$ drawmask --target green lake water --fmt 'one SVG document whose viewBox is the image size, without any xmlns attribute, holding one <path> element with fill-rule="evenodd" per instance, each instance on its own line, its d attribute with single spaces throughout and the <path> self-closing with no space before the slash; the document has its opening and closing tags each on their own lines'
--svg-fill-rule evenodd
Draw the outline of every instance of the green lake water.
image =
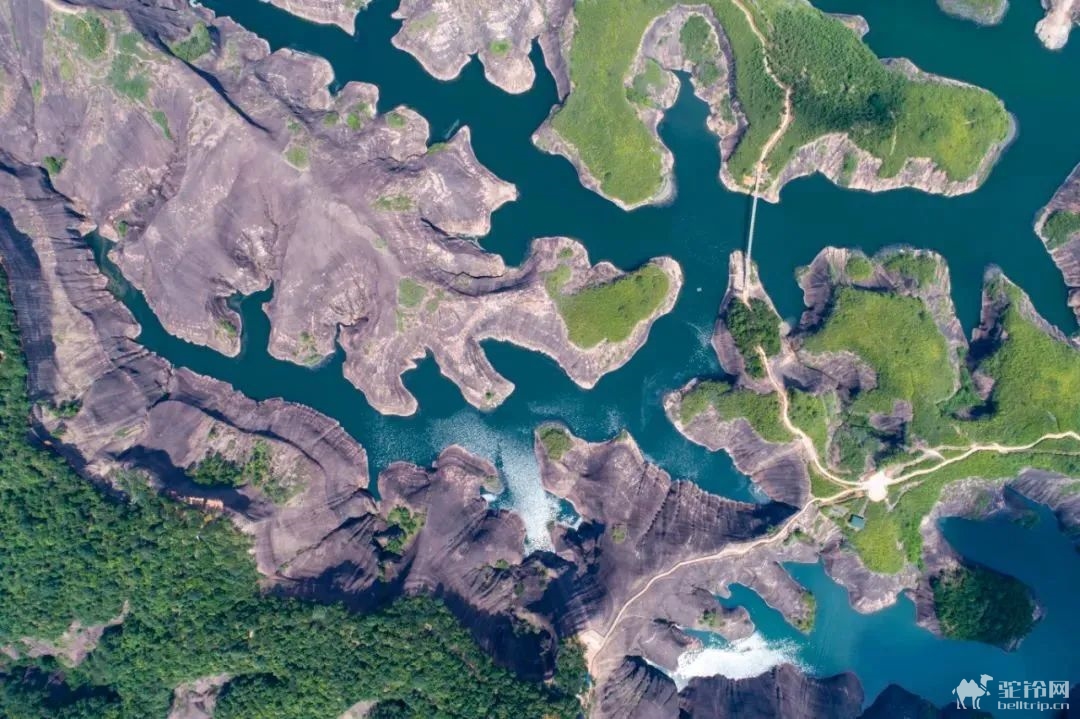
<svg viewBox="0 0 1080 719">
<path fill-rule="evenodd" d="M 599 441 L 627 428 L 649 456 L 678 478 L 692 479 L 711 491 L 742 499 L 754 499 L 754 490 L 723 454 L 710 453 L 682 439 L 662 414 L 661 397 L 695 376 L 720 372 L 708 342 L 716 310 L 725 289 L 729 253 L 744 243 L 750 200 L 721 188 L 716 140 L 705 128 L 706 108 L 685 88 L 660 128 L 663 139 L 675 154 L 678 195 L 669 206 L 625 212 L 581 186 L 568 161 L 536 151 L 529 139 L 556 101 L 555 87 L 536 49 L 532 56 L 539 71 L 533 90 L 510 96 L 487 83 L 477 62 L 470 63 L 455 82 L 436 82 L 412 58 L 389 44 L 400 23 L 389 18 L 395 2 L 379 0 L 359 16 L 354 37 L 335 27 L 311 25 L 257 0 L 214 0 L 205 4 L 265 38 L 273 49 L 288 47 L 324 56 L 334 67 L 336 88 L 353 79 L 380 86 L 380 112 L 405 103 L 430 121 L 433 143 L 467 124 L 479 161 L 519 188 L 520 198 L 497 212 L 483 247 L 519 263 L 535 236 L 568 235 L 584 242 L 593 261 L 608 260 L 627 269 L 658 255 L 672 255 L 683 267 L 687 282 L 673 312 L 656 322 L 647 344 L 627 365 L 587 392 L 577 387 L 548 358 L 494 341 L 484 345 L 495 367 L 518 386 L 505 404 L 489 414 L 473 410 L 429 358 L 404 378 L 422 408 L 413 418 L 382 417 L 341 377 L 341 353 L 315 371 L 275 360 L 265 353 L 270 325 L 261 308 L 269 291 L 239 301 L 244 327 L 241 356 L 232 359 L 167 335 L 136 291 L 126 290 L 123 297 L 144 328 L 140 341 L 176 364 L 224 380 L 253 398 L 282 397 L 312 406 L 338 420 L 368 451 L 373 477 L 391 461 L 402 459 L 427 464 L 445 444 L 458 443 L 497 462 L 509 487 L 500 501 L 524 512 L 532 539 L 542 541 L 546 523 L 560 506 L 540 489 L 532 448 L 532 428 L 546 419 L 564 420 L 577 435 Z M 1080 92 L 1080 39 L 1058 54 L 1045 51 L 1034 36 L 1039 3 L 1015 4 L 1001 27 L 985 29 L 941 15 L 931 0 L 903 3 L 828 0 L 818 4 L 829 11 L 862 13 L 871 23 L 867 40 L 880 56 L 908 56 L 925 70 L 983 85 L 998 94 L 1019 120 L 1019 135 L 983 188 L 971 195 L 947 199 L 912 191 L 872 194 L 843 190 L 816 176 L 797 181 L 784 189 L 781 204 L 760 206 L 754 250 L 762 279 L 783 315 L 795 320 L 803 304 L 793 273 L 827 245 L 858 246 L 869 252 L 900 242 L 933 249 L 945 255 L 952 269 L 954 300 L 965 328 L 977 321 L 982 272 L 992 262 L 1025 288 L 1044 317 L 1071 333 L 1076 328 L 1060 277 L 1030 226 L 1036 213 L 1080 158 Z M 868 617 L 857 615 L 819 568 L 793 567 L 793 574 L 819 594 L 819 629 L 807 639 L 786 635 L 764 606 L 753 607 L 764 640 L 792 650 L 814 672 L 857 671 L 871 696 L 894 680 L 943 703 L 959 679 L 997 671 L 1016 679 L 1080 679 L 1075 622 L 1068 611 L 1050 610 L 1034 635 L 1012 656 L 986 646 L 938 640 L 914 625 L 910 602 Z M 1080 588 L 1080 564 L 1075 553 L 1056 547 L 1052 566 L 1029 560 L 1065 542 L 1047 520 L 1032 534 L 1009 540 L 981 525 L 948 532 L 964 554 L 1025 579 L 1041 598 L 1074 596 Z M 748 590 L 734 597 L 752 604 L 755 596 Z"/>
</svg>

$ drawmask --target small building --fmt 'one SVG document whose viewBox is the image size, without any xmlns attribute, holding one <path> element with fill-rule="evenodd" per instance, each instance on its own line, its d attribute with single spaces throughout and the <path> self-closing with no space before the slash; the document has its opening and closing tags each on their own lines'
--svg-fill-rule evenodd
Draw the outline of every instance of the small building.
<svg viewBox="0 0 1080 719">
<path fill-rule="evenodd" d="M 862 516 L 854 513 L 850 515 L 848 522 L 849 526 L 856 530 L 861 530 L 865 525 L 865 518 Z"/>
</svg>

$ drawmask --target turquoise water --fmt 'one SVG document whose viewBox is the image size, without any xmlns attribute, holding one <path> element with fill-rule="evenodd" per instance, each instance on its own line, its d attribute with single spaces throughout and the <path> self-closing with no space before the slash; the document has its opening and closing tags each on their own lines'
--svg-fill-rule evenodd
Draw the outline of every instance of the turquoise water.
<svg viewBox="0 0 1080 719">
<path fill-rule="evenodd" d="M 724 454 L 711 454 L 681 438 L 662 414 L 661 396 L 695 376 L 720 372 L 708 343 L 717 306 L 725 288 L 728 254 L 744 242 L 750 201 L 719 186 L 716 141 L 705 129 L 706 108 L 685 89 L 659 130 L 675 155 L 678 196 L 669 206 L 624 212 L 581 186 L 569 162 L 537 151 L 528 139 L 556 101 L 554 82 L 542 69 L 532 91 L 513 97 L 488 84 L 475 61 L 449 84 L 433 80 L 414 59 L 389 45 L 400 23 L 391 19 L 392 0 L 378 0 L 358 18 L 356 35 L 304 22 L 257 0 L 215 0 L 205 3 L 267 39 L 273 49 L 289 47 L 325 56 L 334 67 L 336 88 L 353 79 L 379 85 L 381 111 L 406 103 L 430 120 L 433 143 L 461 124 L 470 126 L 479 161 L 519 187 L 520 199 L 497 211 L 483 246 L 519 263 L 535 236 L 568 235 L 584 241 L 593 261 L 608 260 L 628 269 L 662 253 L 675 257 L 685 270 L 686 284 L 674 312 L 655 323 L 649 342 L 627 365 L 587 392 L 573 385 L 549 358 L 494 341 L 484 345 L 495 367 L 518 386 L 505 405 L 487 414 L 471 409 L 429 358 L 404 379 L 422 407 L 414 418 L 388 418 L 377 414 L 341 376 L 341 353 L 315 371 L 274 360 L 267 355 L 268 320 L 261 309 L 270 292 L 239 300 L 244 323 L 242 355 L 232 359 L 168 336 L 135 291 L 124 295 L 144 329 L 139 341 L 177 364 L 222 379 L 254 398 L 282 397 L 307 404 L 337 419 L 368 451 L 373 474 L 398 458 L 428 464 L 447 443 L 456 442 L 497 461 L 511 486 L 506 501 L 524 509 L 537 536 L 556 507 L 539 489 L 530 433 L 541 421 L 558 418 L 583 437 L 598 441 L 627 428 L 650 457 L 680 478 L 694 479 L 708 490 L 747 500 L 755 495 Z M 755 252 L 763 281 L 783 314 L 794 320 L 803 305 L 792 275 L 826 245 L 860 246 L 869 252 L 898 242 L 941 251 L 952 267 L 954 297 L 962 323 L 970 330 L 977 318 L 981 278 L 986 265 L 996 263 L 1029 292 L 1039 312 L 1067 331 L 1076 330 L 1060 277 L 1031 229 L 1033 217 L 1080 158 L 1080 93 L 1066 92 L 1080 77 L 1080 39 L 1058 54 L 1043 50 L 1032 32 L 1039 15 L 1037 3 L 1015 4 L 1002 27 L 985 29 L 943 16 L 931 0 L 897 3 L 826 0 L 825 10 L 865 14 L 872 28 L 868 41 L 881 56 L 908 56 L 926 70 L 984 85 L 1000 95 L 1018 119 L 1020 134 L 984 187 L 972 195 L 947 199 L 906 190 L 875 195 L 838 189 L 819 177 L 800 180 L 784 190 L 781 204 L 760 207 Z M 1075 652 L 1055 632 L 1039 640 L 1043 627 L 1059 627 L 1056 611 L 1011 658 L 992 648 L 938 641 L 913 625 L 909 603 L 869 617 L 857 616 L 818 568 L 793 567 L 792 572 L 819 593 L 820 627 L 806 647 L 818 672 L 854 669 L 866 683 L 868 696 L 895 679 L 942 702 L 959 679 L 992 668 L 1024 673 L 1016 679 L 1080 678 Z M 1049 583 L 1060 583 L 1062 597 L 1080 588 L 1076 554 L 1055 554 L 1065 568 L 1030 561 L 1056 533 L 1047 522 L 1033 543 L 994 541 L 994 534 L 963 548 L 972 558 L 1016 573 L 1043 596 Z M 950 527 L 950 537 L 961 543 L 972 529 Z"/>
<path fill-rule="evenodd" d="M 1046 614 L 1016 652 L 1007 652 L 978 643 L 939 639 L 914 625 L 915 605 L 904 596 L 893 607 L 865 616 L 852 610 L 844 589 L 830 579 L 821 564 L 789 564 L 786 569 L 817 598 L 818 608 L 814 630 L 805 638 L 750 589 L 735 585 L 726 606 L 746 606 L 759 631 L 772 645 L 788 647 L 788 655 L 818 674 L 829 675 L 848 670 L 857 670 L 869 700 L 892 682 L 941 704 L 952 700 L 951 690 L 963 679 L 987 673 L 997 682 L 1019 680 L 1075 680 L 1080 674 L 1080 654 L 1070 640 L 1080 634 L 1080 615 L 1076 611 L 1076 587 L 1080 585 L 1080 563 L 1070 541 L 1058 531 L 1051 511 L 1038 507 L 1039 522 L 1029 529 L 1001 518 L 985 522 L 949 519 L 942 524 L 948 540 L 962 554 L 975 557 L 991 568 L 1016 576 L 1031 585 Z M 1039 716 L 1038 712 L 1005 711 L 1000 716 Z M 982 709 L 993 708 L 984 698 Z M 998 696 L 995 682 L 991 696 Z"/>
</svg>

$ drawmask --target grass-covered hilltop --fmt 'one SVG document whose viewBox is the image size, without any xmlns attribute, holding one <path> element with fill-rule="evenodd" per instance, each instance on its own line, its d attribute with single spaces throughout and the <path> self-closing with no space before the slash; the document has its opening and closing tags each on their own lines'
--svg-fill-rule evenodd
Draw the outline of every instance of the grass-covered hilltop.
<svg viewBox="0 0 1080 719">
<path fill-rule="evenodd" d="M 945 263 L 934 253 L 895 249 L 870 258 L 859 253 L 827 249 L 799 276 L 808 308 L 800 323 L 780 337 L 779 319 L 748 325 L 745 318 L 765 314 L 760 285 L 727 293 L 713 341 L 727 376 L 696 380 L 668 398 L 669 416 L 689 438 L 714 449 L 727 449 L 743 471 L 764 476 L 763 487 L 773 498 L 800 504 L 803 515 L 817 517 L 873 573 L 893 575 L 913 567 L 932 577 L 943 633 L 1006 645 L 1014 637 L 1000 628 L 980 634 L 976 610 L 960 611 L 955 604 L 971 594 L 970 586 L 980 583 L 998 587 L 991 595 L 1018 601 L 1028 596 L 992 575 L 942 562 L 939 551 L 928 562 L 925 543 L 940 541 L 933 513 L 950 486 L 963 480 L 1011 480 L 1031 469 L 1045 470 L 1065 494 L 1080 488 L 1080 349 L 1037 315 L 1024 293 L 995 270 L 987 273 L 981 323 L 969 343 L 954 316 Z M 796 456 L 803 469 L 802 489 L 778 491 L 757 462 L 756 441 L 779 445 L 768 452 L 773 457 Z"/>
<path fill-rule="evenodd" d="M 799 0 L 708 0 L 708 23 L 702 14 L 690 14 L 681 31 L 681 67 L 692 67 L 695 84 L 705 93 L 724 127 L 739 138 L 726 160 L 725 181 L 734 188 L 774 196 L 779 182 L 820 169 L 836 181 L 869 189 L 910 184 L 934 191 L 955 192 L 946 186 L 967 181 L 977 185 L 989 159 L 1009 134 L 1010 120 L 1001 101 L 985 90 L 924 75 L 908 63 L 884 63 L 862 42 L 854 27 Z M 659 199 L 666 194 L 667 155 L 654 130 L 655 107 L 648 90 L 663 83 L 662 70 L 651 56 L 650 24 L 678 5 L 671 0 L 593 0 L 575 5 L 576 29 L 568 56 L 573 89 L 549 123 L 589 179 L 604 195 L 630 207 Z M 831 135 L 839 141 L 825 157 L 806 158 L 784 175 L 799 149 Z M 912 159 L 927 159 L 938 172 L 933 182 L 900 179 L 900 174 Z"/>
</svg>

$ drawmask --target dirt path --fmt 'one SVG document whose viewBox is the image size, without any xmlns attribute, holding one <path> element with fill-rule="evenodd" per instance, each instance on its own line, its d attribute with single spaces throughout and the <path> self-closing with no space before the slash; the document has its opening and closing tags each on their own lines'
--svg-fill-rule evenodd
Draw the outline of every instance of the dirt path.
<svg viewBox="0 0 1080 719">
<path fill-rule="evenodd" d="M 820 474 L 836 484 L 851 487 L 857 487 L 860 483 L 856 481 L 843 479 L 830 472 L 823 463 L 811 438 L 800 428 L 791 422 L 789 414 L 789 397 L 781 382 L 775 377 L 763 348 L 758 345 L 757 350 L 768 379 L 773 386 L 778 396 L 780 405 L 780 419 L 785 428 L 799 440 L 810 459 L 813 466 Z"/>
<path fill-rule="evenodd" d="M 651 576 L 642 588 L 626 600 L 603 634 L 590 630 L 590 643 L 596 646 L 590 663 L 594 662 L 604 649 L 632 605 L 645 595 L 659 582 L 671 576 L 681 569 L 690 566 L 744 555 L 762 546 L 786 540 L 793 526 L 814 507 L 824 506 L 845 500 L 860 491 L 856 488 L 850 488 L 828 498 L 813 498 L 798 511 L 781 524 L 777 525 L 774 531 L 749 542 L 730 544 L 716 552 L 679 561 L 667 569 Z"/>
<path fill-rule="evenodd" d="M 756 199 L 759 190 L 762 171 L 765 166 L 765 159 L 789 128 L 793 120 L 792 89 L 781 81 L 771 67 L 766 49 L 768 45 L 766 38 L 757 26 L 753 15 L 745 5 L 744 0 L 730 0 L 741 11 L 746 19 L 751 30 L 762 45 L 762 64 L 767 75 L 784 93 L 784 107 L 780 124 L 777 129 L 766 142 L 759 157 L 755 181 L 754 194 Z"/>
</svg>

